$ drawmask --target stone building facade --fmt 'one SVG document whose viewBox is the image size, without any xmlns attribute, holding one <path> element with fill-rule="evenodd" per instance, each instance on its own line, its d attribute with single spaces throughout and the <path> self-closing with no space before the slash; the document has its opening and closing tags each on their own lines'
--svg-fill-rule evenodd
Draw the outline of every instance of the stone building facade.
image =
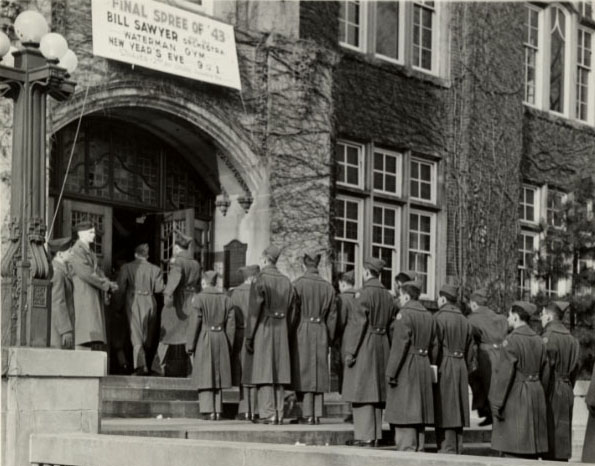
<svg viewBox="0 0 595 466">
<path fill-rule="evenodd" d="M 57 210 L 54 233 L 66 235 L 77 214 L 90 213 L 103 224 L 104 265 L 113 270 L 138 238 L 151 243 L 155 263 L 167 259 L 169 229 L 175 223 L 195 233 L 199 258 L 224 274 L 226 287 L 234 285 L 233 265 L 255 262 L 269 241 L 285 247 L 280 267 L 293 278 L 301 273 L 300 256 L 305 247 L 318 246 L 325 252 L 324 276 L 354 267 L 360 281 L 363 258 L 369 254 L 383 257 L 388 265 L 382 279 L 388 287 L 399 270 L 415 269 L 424 280 L 424 299 L 433 302 L 442 283 L 459 283 L 465 291 L 484 285 L 503 304 L 527 286 L 522 261 L 526 235 L 538 246 L 538 220 L 547 215 L 548 193 L 570 193 L 578 178 L 595 170 L 595 78 L 590 59 L 595 43 L 595 18 L 589 2 L 551 4 L 446 2 L 262 1 L 247 0 L 206 2 L 208 15 L 234 26 L 242 87 L 239 91 L 93 56 L 90 0 L 37 0 L 29 3 L 46 14 L 54 30 L 63 34 L 79 58 L 76 96 L 67 102 L 51 106 L 48 129 L 51 142 L 49 224 L 54 215 L 66 172 L 65 194 Z M 9 182 L 9 106 L 2 106 L 3 190 Z M 200 14 L 203 2 L 167 0 L 170 5 Z M 533 218 L 526 218 L 528 200 L 534 189 Z M 72 144 L 80 118 L 81 125 L 74 150 Z M 72 152 L 74 163 L 66 170 Z"/>
</svg>

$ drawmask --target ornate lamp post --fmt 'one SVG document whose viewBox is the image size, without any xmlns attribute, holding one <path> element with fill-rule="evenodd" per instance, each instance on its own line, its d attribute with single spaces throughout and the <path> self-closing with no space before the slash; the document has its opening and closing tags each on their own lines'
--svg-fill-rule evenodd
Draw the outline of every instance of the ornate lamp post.
<svg viewBox="0 0 595 466">
<path fill-rule="evenodd" d="M 14 100 L 11 182 L 10 217 L 7 229 L 11 241 L 4 249 L 1 265 L 2 287 L 2 345 L 13 346 L 49 346 L 51 295 L 51 265 L 44 245 L 46 238 L 46 98 L 47 94 L 60 101 L 66 99 L 74 93 L 75 83 L 68 80 L 68 73 L 73 71 L 76 66 L 76 56 L 69 50 L 65 39 L 58 34 L 48 32 L 48 26 L 43 16 L 35 11 L 25 11 L 18 15 L 14 23 L 14 30 L 22 45 L 21 49 L 12 48 L 7 34 L 0 32 L 0 95 Z"/>
</svg>

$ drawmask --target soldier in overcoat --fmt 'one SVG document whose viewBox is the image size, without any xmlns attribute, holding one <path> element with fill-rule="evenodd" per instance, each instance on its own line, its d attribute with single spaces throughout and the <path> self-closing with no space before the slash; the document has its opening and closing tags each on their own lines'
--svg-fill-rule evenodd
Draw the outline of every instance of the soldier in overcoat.
<svg viewBox="0 0 595 466">
<path fill-rule="evenodd" d="M 378 278 L 385 265 L 383 260 L 369 257 L 364 263 L 363 287 L 356 295 L 355 309 L 350 313 L 344 335 L 344 361 L 345 365 L 342 394 L 344 400 L 352 403 L 354 427 L 354 441 L 347 444 L 370 447 L 377 446 L 382 437 L 382 413 L 386 400 L 385 370 L 388 358 L 390 345 L 389 334 L 390 326 L 395 307 L 392 295 L 384 287 Z"/>
<path fill-rule="evenodd" d="M 89 247 L 95 238 L 95 228 L 91 221 L 83 221 L 74 226 L 78 238 L 72 249 L 72 254 L 70 258 L 70 263 L 72 267 L 73 298 L 75 313 L 75 329 L 74 333 L 76 350 L 95 350 L 106 351 L 107 340 L 106 335 L 103 292 L 117 291 L 117 284 L 107 279 L 103 271 L 99 266 L 95 254 Z"/>
<path fill-rule="evenodd" d="M 201 267 L 199 263 L 193 259 L 190 247 L 193 238 L 176 231 L 173 256 L 170 260 L 166 286 L 163 292 L 164 298 L 164 305 L 161 315 L 160 341 L 158 347 L 156 356 L 153 362 L 153 371 L 165 376 L 183 377 L 187 375 L 186 353 L 184 349 L 189 316 L 191 309 L 191 302 L 194 294 L 200 291 Z"/>
<path fill-rule="evenodd" d="M 498 314 L 487 306 L 488 297 L 486 289 L 478 289 L 471 294 L 469 305 L 471 312 L 468 317 L 473 330 L 474 352 L 476 356 L 476 361 L 470 370 L 469 381 L 473 393 L 472 409 L 477 410 L 479 416 L 486 418 L 478 424 L 483 426 L 492 424 L 492 417 L 488 397 L 493 370 L 498 364 L 501 352 L 501 346 L 508 332 L 508 325 L 506 316 Z"/>
<path fill-rule="evenodd" d="M 333 350 L 339 355 L 335 360 L 334 370 L 338 374 L 339 384 L 339 393 L 342 393 L 343 377 L 344 368 L 343 359 L 345 341 L 344 336 L 345 330 L 351 314 L 355 313 L 356 301 L 355 297 L 356 291 L 354 287 L 355 283 L 355 279 L 354 270 L 340 273 L 338 280 L 339 295 L 337 297 L 337 323 L 335 333 L 335 337 L 333 345 Z M 352 414 L 345 419 L 350 422 L 352 421 Z"/>
<path fill-rule="evenodd" d="M 502 355 L 493 375 L 489 397 L 493 417 L 492 448 L 501 452 L 506 456 L 514 457 L 537 458 L 548 451 L 548 442 L 545 393 L 544 387 L 548 386 L 549 372 L 546 349 L 541 337 L 534 332 L 528 324 L 531 318 L 537 311 L 536 306 L 528 302 L 515 301 L 508 314 L 508 326 L 513 329 L 502 344 Z"/>
<path fill-rule="evenodd" d="M 386 420 L 395 427 L 395 443 L 398 451 L 423 451 L 425 443 L 425 426 L 434 424 L 434 414 L 432 384 L 432 373 L 430 359 L 435 341 L 435 322 L 430 312 L 418 301 L 421 291 L 421 283 L 417 281 L 407 282 L 400 288 L 400 309 L 395 322 L 391 349 L 386 372 L 386 377 L 388 384 Z"/>
<path fill-rule="evenodd" d="M 330 388 L 328 360 L 328 351 L 330 343 L 333 339 L 336 326 L 336 298 L 335 291 L 331 283 L 321 277 L 318 270 L 321 254 L 315 251 L 306 251 L 303 260 L 305 274 L 294 281 L 295 294 L 294 311 L 292 315 L 290 339 L 292 367 L 292 387 L 297 393 L 299 399 L 303 399 L 302 410 L 304 417 L 293 421 L 312 425 L 320 422 L 323 412 L 323 393 L 328 392 Z"/>
<path fill-rule="evenodd" d="M 579 366 L 579 342 L 562 323 L 563 314 L 571 304 L 561 301 L 553 301 L 543 308 L 540 317 L 542 325 L 544 330 L 542 336 L 547 352 L 550 370 L 549 384 L 546 390 L 549 451 L 543 458 L 550 460 L 569 460 L 572 455 L 572 419 L 574 400 L 573 390 Z"/>
<path fill-rule="evenodd" d="M 246 382 L 257 386 L 258 400 L 260 418 L 258 422 L 268 424 L 282 424 L 284 411 L 284 386 L 291 384 L 291 376 L 288 325 L 294 303 L 294 289 L 290 280 L 277 269 L 276 264 L 281 252 L 277 246 L 269 246 L 264 250 L 261 260 L 262 269 L 252 284 L 250 293 L 248 326 L 246 330 L 246 350 L 254 355 L 251 376 Z"/>
<path fill-rule="evenodd" d="M 458 288 L 452 285 L 445 285 L 440 289 L 438 302 L 439 310 L 434 316 L 436 327 L 436 344 L 434 348 L 433 360 L 438 368 L 438 383 L 434 385 L 434 411 L 436 434 L 439 453 L 462 454 L 463 446 L 463 427 L 468 427 L 470 421 L 468 387 L 468 368 L 472 363 L 473 359 L 472 338 L 472 327 L 457 306 Z"/>
<path fill-rule="evenodd" d="M 202 280 L 202 291 L 193 297 L 191 303 L 191 313 L 188 320 L 186 347 L 187 353 L 193 360 L 193 369 L 191 378 L 193 386 L 198 389 L 199 407 L 202 415 L 208 415 L 210 420 L 221 420 L 223 411 L 222 394 L 222 389 L 232 387 L 231 360 L 231 350 L 234 339 L 235 329 L 235 315 L 233 306 L 230 298 L 216 287 L 218 276 L 217 272 L 211 270 L 204 273 Z"/>
<path fill-rule="evenodd" d="M 245 348 L 245 331 L 248 320 L 249 301 L 251 284 L 254 280 L 260 271 L 259 265 L 249 265 L 239 269 L 243 276 L 244 282 L 231 291 L 231 298 L 234 309 L 236 325 L 236 329 L 232 354 L 232 384 L 240 386 L 240 397 L 238 411 L 238 418 L 249 421 L 254 420 L 257 412 L 257 394 L 256 387 L 252 384 L 244 382 L 250 379 L 253 362 L 253 355 L 248 353 Z"/>
<path fill-rule="evenodd" d="M 63 349 L 73 349 L 74 345 L 74 313 L 73 288 L 70 266 L 68 262 L 71 255 L 70 247 L 72 242 L 70 237 L 66 237 L 48 241 L 49 250 L 53 257 L 52 264 L 53 271 L 52 282 L 51 335 L 50 342 L 50 346 Z"/>
<path fill-rule="evenodd" d="M 582 462 L 587 463 L 595 463 L 595 367 L 592 371 L 591 379 L 587 394 L 585 398 L 585 402 L 589 413 L 583 447 L 582 458 Z"/>
<path fill-rule="evenodd" d="M 120 268 L 117 281 L 119 289 L 118 294 L 120 301 L 124 301 L 124 305 L 130 328 L 130 334 L 133 351 L 133 365 L 136 375 L 149 374 L 150 363 L 147 359 L 147 352 L 152 344 L 151 339 L 157 315 L 157 304 L 154 294 L 163 292 L 164 286 L 161 269 L 148 261 L 149 251 L 149 244 L 143 243 L 136 247 L 134 253 L 135 259 Z"/>
</svg>

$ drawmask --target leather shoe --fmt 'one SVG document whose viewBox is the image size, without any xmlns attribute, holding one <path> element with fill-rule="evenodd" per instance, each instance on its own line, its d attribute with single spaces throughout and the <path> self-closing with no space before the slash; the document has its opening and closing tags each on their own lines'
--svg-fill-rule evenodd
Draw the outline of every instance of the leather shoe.
<svg viewBox="0 0 595 466">
<path fill-rule="evenodd" d="M 213 421 L 217 420 L 217 416 L 216 413 L 210 413 L 210 415 L 208 417 L 209 420 Z"/>
<path fill-rule="evenodd" d="M 353 439 L 351 439 L 346 442 L 346 445 L 350 446 L 365 447 L 371 448 L 376 446 L 376 441 L 374 440 L 365 441 Z"/>
<path fill-rule="evenodd" d="M 271 416 L 263 418 L 259 418 L 259 419 L 253 421 L 253 422 L 261 424 L 268 424 L 275 425 L 279 424 L 279 420 L 277 416 L 278 415 L 271 415 Z"/>
<path fill-rule="evenodd" d="M 248 420 L 251 420 L 253 422 L 257 422 L 259 418 L 259 415 L 255 413 L 254 413 L 250 416 L 252 417 Z"/>
<path fill-rule="evenodd" d="M 300 417 L 298 417 L 289 421 L 289 424 L 300 424 L 304 423 L 305 419 L 306 418 Z"/>
<path fill-rule="evenodd" d="M 222 418 L 222 413 L 215 413 L 215 419 L 216 421 L 220 421 L 224 418 Z"/>
<path fill-rule="evenodd" d="M 484 427 L 482 426 L 487 426 L 492 425 L 493 421 L 491 416 L 489 416 L 485 418 L 485 419 L 478 423 L 478 425 Z"/>
</svg>

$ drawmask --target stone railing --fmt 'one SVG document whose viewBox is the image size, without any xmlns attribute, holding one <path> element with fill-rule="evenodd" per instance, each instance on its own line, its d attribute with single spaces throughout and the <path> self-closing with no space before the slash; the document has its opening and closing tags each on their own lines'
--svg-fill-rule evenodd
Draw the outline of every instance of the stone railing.
<svg viewBox="0 0 595 466">
<path fill-rule="evenodd" d="M 529 460 L 471 456 L 441 455 L 427 453 L 399 452 L 347 447 L 309 447 L 286 445 L 156 438 L 117 436 L 94 434 L 35 434 L 31 437 L 30 452 L 30 461 L 32 465 L 90 466 L 197 466 L 288 466 L 325 466 L 332 465 L 355 466 L 513 466 L 535 465 L 535 461 Z M 543 466 L 560 464 L 546 461 L 538 463 Z"/>
</svg>

